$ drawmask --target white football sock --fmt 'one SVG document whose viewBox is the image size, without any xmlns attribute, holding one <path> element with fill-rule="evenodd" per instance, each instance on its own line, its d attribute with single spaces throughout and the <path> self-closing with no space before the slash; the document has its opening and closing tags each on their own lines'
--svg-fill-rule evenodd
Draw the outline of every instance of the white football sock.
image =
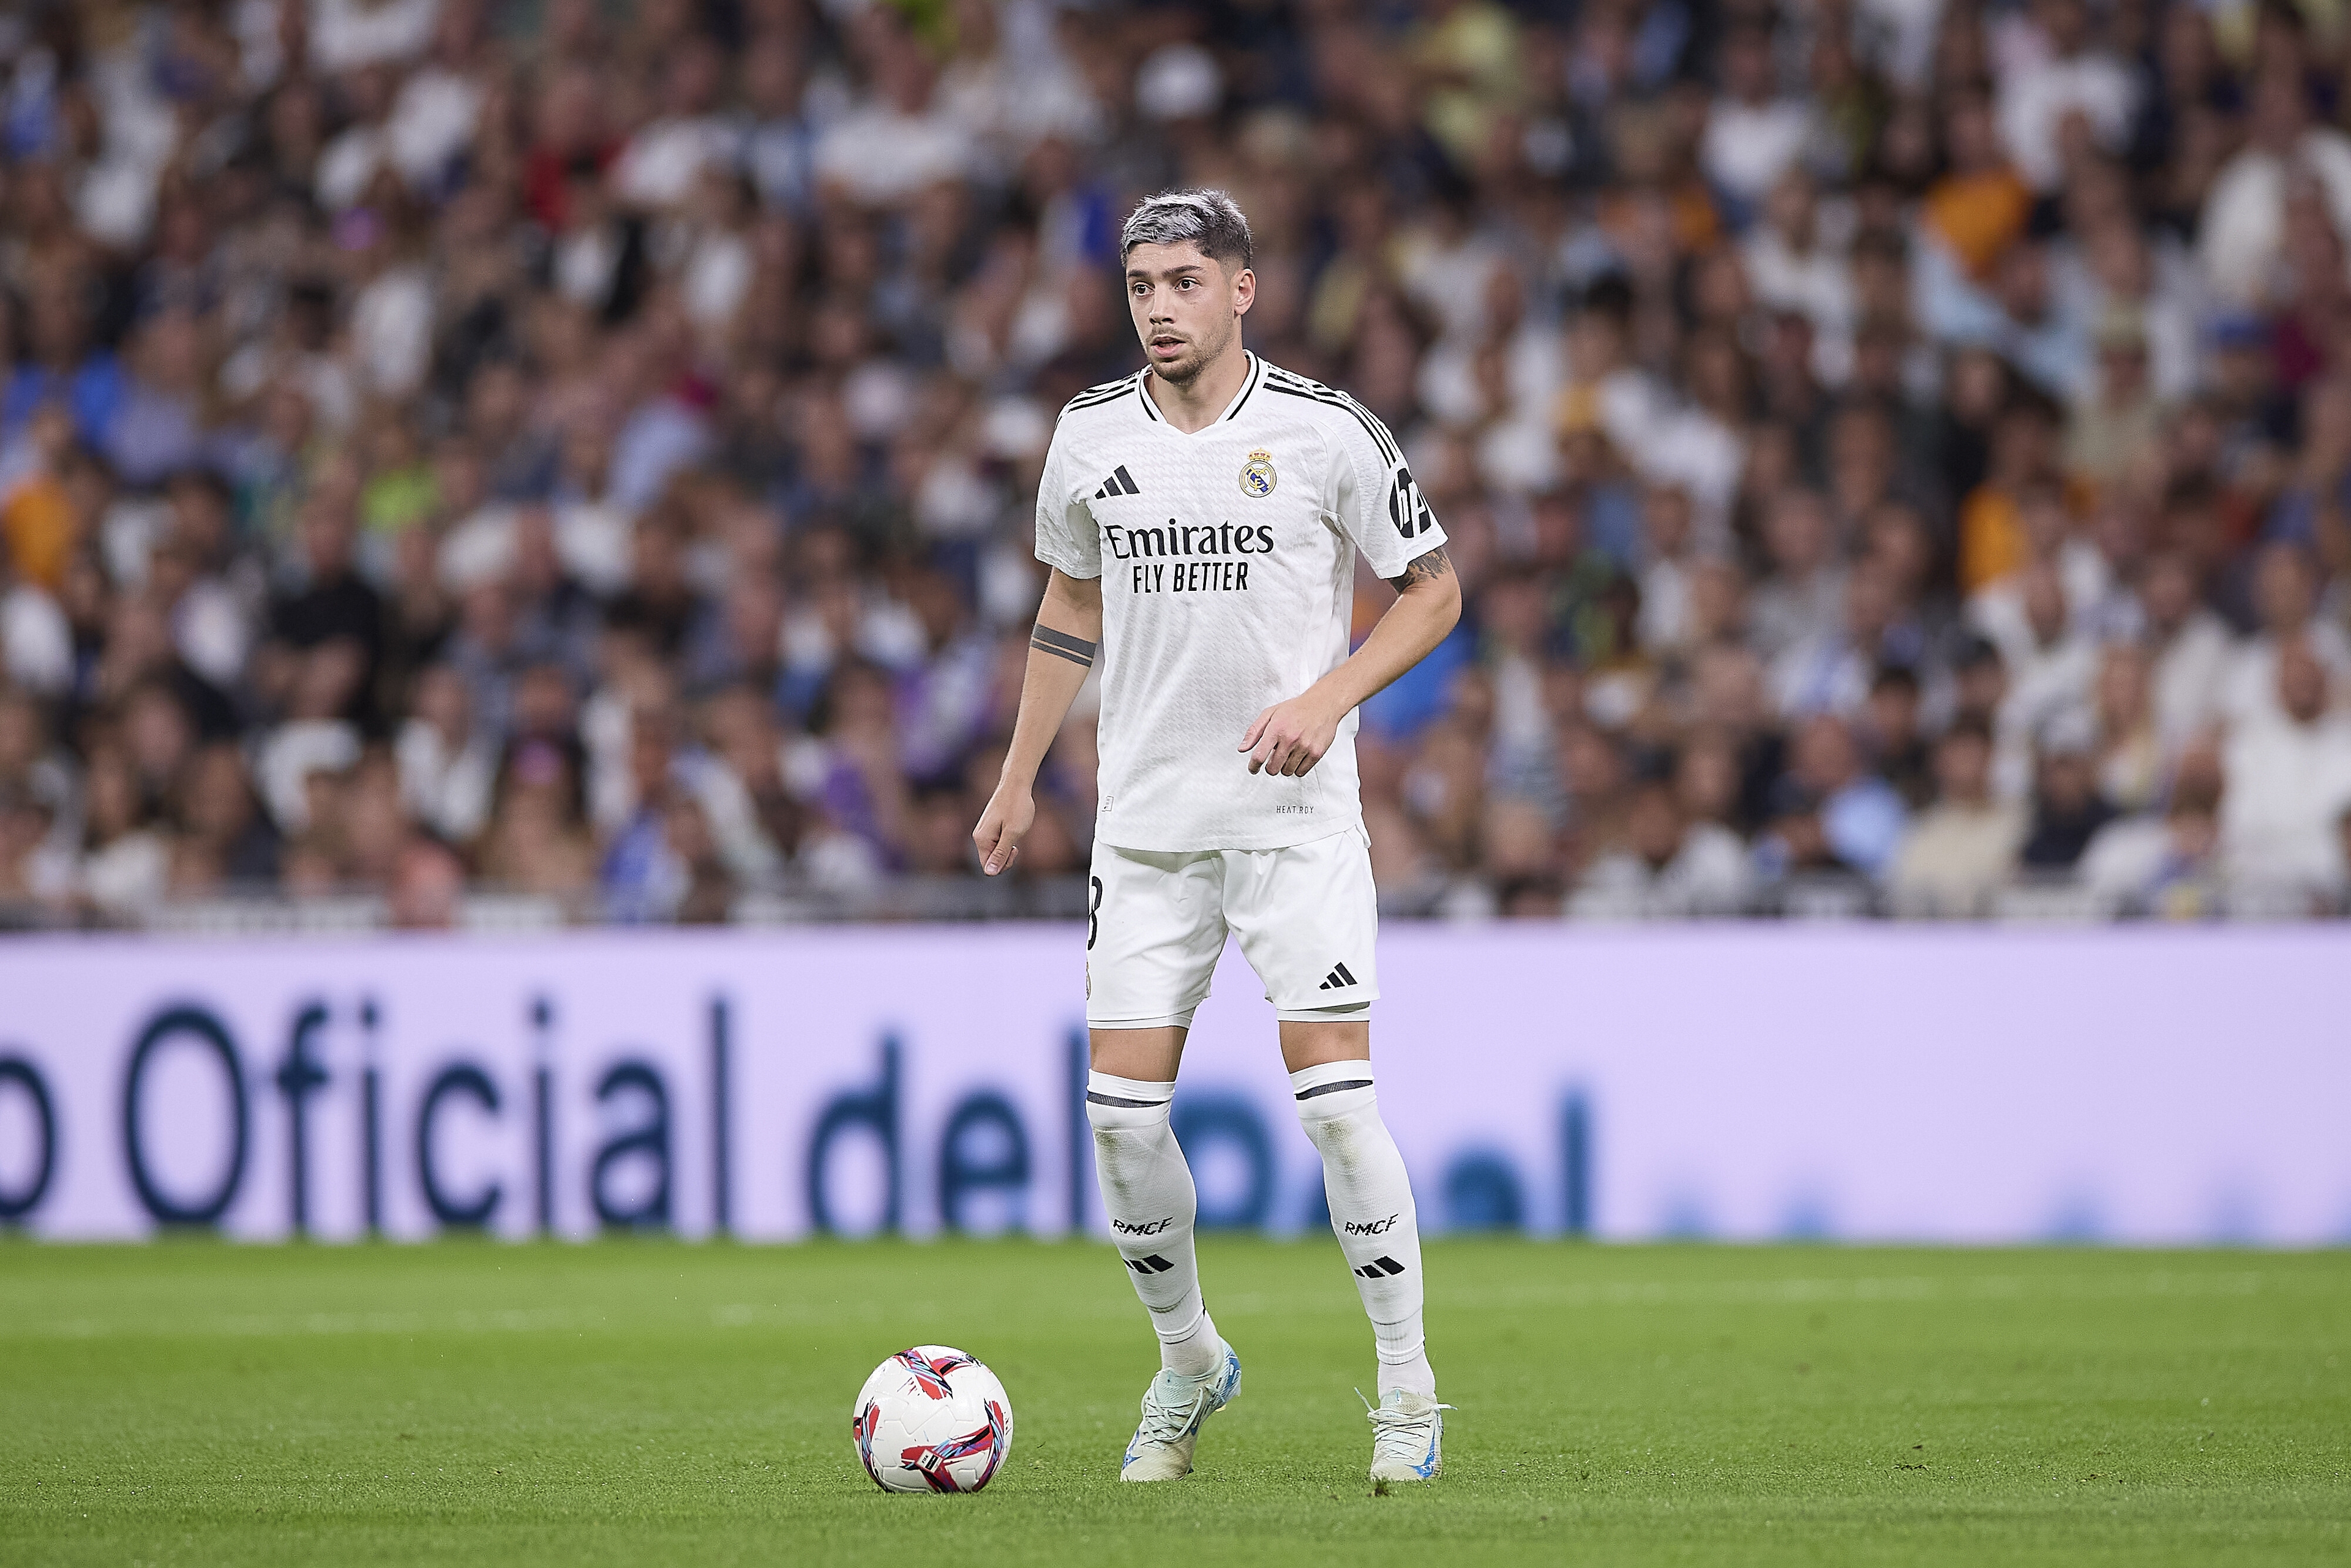
<svg viewBox="0 0 2351 1568">
<path fill-rule="evenodd" d="M 1371 1062 L 1352 1060 L 1311 1067 L 1291 1074 L 1301 1124 L 1321 1154 L 1330 1218 L 1374 1330 L 1381 1396 L 1396 1389 L 1434 1396 L 1436 1381 L 1424 1347 L 1421 1257 L 1414 1199 L 1403 1161 L 1378 1113 Z"/>
<path fill-rule="evenodd" d="M 1199 1291 L 1194 1240 L 1196 1195 L 1191 1172 L 1168 1124 L 1174 1084 L 1134 1080 L 1095 1071 L 1089 1074 L 1086 1111 L 1093 1134 L 1100 1188 L 1117 1247 L 1140 1298 L 1152 1315 L 1165 1368 L 1194 1376 L 1215 1371 L 1220 1362 L 1219 1339 Z"/>
</svg>

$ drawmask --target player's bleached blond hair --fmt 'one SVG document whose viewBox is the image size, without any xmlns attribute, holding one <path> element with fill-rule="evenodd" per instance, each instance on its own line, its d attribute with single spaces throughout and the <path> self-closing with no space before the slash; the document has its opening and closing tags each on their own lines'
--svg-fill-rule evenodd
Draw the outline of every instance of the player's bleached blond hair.
<svg viewBox="0 0 2351 1568">
<path fill-rule="evenodd" d="M 1220 189 L 1202 188 L 1165 192 L 1144 199 L 1125 220 L 1121 235 L 1122 263 L 1136 246 L 1145 244 L 1192 244 L 1209 258 L 1247 268 L 1253 264 L 1253 242 L 1248 220 L 1231 196 Z"/>
</svg>

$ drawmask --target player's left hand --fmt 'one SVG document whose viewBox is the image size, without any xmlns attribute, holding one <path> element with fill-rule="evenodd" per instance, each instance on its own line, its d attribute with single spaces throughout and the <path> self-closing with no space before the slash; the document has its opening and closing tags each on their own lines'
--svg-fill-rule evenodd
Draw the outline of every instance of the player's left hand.
<svg viewBox="0 0 2351 1568">
<path fill-rule="evenodd" d="M 1251 723 L 1238 749 L 1250 753 L 1249 771 L 1302 778 L 1322 758 L 1335 739 L 1340 715 L 1325 713 L 1310 693 L 1268 707 Z"/>
</svg>

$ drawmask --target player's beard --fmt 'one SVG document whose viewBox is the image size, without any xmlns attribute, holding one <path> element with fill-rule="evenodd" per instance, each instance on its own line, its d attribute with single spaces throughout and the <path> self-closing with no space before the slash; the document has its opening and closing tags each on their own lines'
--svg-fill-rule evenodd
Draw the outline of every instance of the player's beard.
<svg viewBox="0 0 2351 1568">
<path fill-rule="evenodd" d="M 1195 352 L 1170 363 L 1154 367 L 1153 373 L 1176 388 L 1188 388 L 1214 362 L 1228 350 L 1238 328 L 1238 319 L 1228 319 L 1213 338 L 1194 339 L 1192 346 Z"/>
</svg>

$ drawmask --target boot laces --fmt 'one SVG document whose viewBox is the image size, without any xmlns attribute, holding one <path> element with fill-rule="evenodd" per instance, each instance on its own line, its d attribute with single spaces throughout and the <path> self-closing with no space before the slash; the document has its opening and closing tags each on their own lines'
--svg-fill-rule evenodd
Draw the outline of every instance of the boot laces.
<svg viewBox="0 0 2351 1568">
<path fill-rule="evenodd" d="M 1439 1412 L 1456 1408 L 1448 1404 L 1435 1404 L 1420 1414 L 1374 1405 L 1362 1395 L 1358 1387 L 1355 1391 L 1365 1406 L 1367 1417 L 1374 1428 L 1374 1454 L 1381 1458 L 1398 1458 L 1409 1463 L 1417 1462 L 1428 1448 L 1432 1429 L 1437 1421 Z"/>
<path fill-rule="evenodd" d="M 1208 1397 L 1212 1377 L 1202 1379 L 1183 1378 L 1179 1386 L 1188 1386 L 1190 1397 L 1171 1405 L 1162 1394 L 1171 1380 L 1164 1375 L 1154 1379 L 1147 1388 L 1141 1406 L 1142 1421 L 1136 1438 L 1142 1443 L 1166 1444 L 1179 1439 L 1196 1425 Z"/>
</svg>

